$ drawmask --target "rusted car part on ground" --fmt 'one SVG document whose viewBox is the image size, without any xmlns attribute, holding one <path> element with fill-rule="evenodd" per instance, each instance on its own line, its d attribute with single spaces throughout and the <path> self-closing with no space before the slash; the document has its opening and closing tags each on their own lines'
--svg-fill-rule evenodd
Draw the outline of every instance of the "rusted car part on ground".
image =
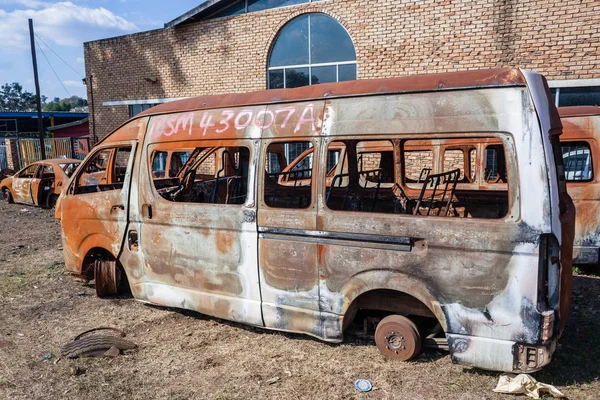
<svg viewBox="0 0 600 400">
<path fill-rule="evenodd" d="M 562 156 L 564 161 L 567 189 L 574 202 L 577 212 L 575 230 L 573 263 L 578 264 L 586 264 L 598 266 L 600 262 L 600 106 L 578 106 L 576 107 L 559 107 L 559 111 L 563 127 L 563 133 L 561 139 Z"/>
<path fill-rule="evenodd" d="M 304 333 L 329 342 L 340 342 L 352 328 L 373 336 L 379 349 L 390 359 L 413 359 L 424 345 L 447 347 L 454 362 L 492 370 L 529 373 L 549 364 L 567 317 L 570 294 L 574 208 L 566 191 L 559 143 L 560 121 L 543 76 L 526 71 L 501 69 L 316 85 L 302 88 L 205 97 L 171 102 L 137 115 L 101 141 L 80 166 L 60 200 L 55 214 L 61 219 L 66 269 L 77 277 L 105 280 L 95 285 L 115 291 L 119 271 L 136 299 L 148 303 L 189 309 L 220 318 L 276 330 Z M 188 160 L 167 173 L 153 161 L 184 152 Z"/>
<path fill-rule="evenodd" d="M 74 159 L 49 159 L 35 162 L 15 173 L 14 175 L 7 177 L 0 182 L 0 188 L 4 201 L 35 205 L 47 208 L 54 208 L 57 201 L 63 188 L 81 161 Z"/>
<path fill-rule="evenodd" d="M 100 327 L 88 330 L 76 336 L 72 342 L 68 343 L 61 348 L 60 355 L 71 359 L 81 357 L 114 357 L 120 355 L 123 351 L 136 349 L 138 345 L 128 340 L 124 339 L 126 336 L 125 332 L 117 328 L 109 327 Z M 84 336 L 100 330 L 111 330 L 117 332 L 120 336 L 110 335 L 98 335 Z"/>
</svg>

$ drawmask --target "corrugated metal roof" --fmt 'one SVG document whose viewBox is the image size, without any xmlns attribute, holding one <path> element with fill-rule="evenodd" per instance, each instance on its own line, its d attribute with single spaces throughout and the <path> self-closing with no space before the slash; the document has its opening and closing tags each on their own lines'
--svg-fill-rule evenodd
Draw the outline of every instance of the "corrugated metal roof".
<svg viewBox="0 0 600 400">
<path fill-rule="evenodd" d="M 215 12 L 220 8 L 232 3 L 236 3 L 236 0 L 206 0 L 201 4 L 193 9 L 189 11 L 169 22 L 164 25 L 165 29 L 171 28 L 180 25 L 196 21 L 201 19 L 206 16 Z"/>
<path fill-rule="evenodd" d="M 82 113 L 60 112 L 42 112 L 42 117 L 45 118 L 52 116 L 56 117 L 75 118 L 84 118 L 88 117 L 88 113 Z M 28 117 L 33 118 L 37 118 L 37 112 L 0 112 L 0 118 L 24 118 Z"/>
</svg>

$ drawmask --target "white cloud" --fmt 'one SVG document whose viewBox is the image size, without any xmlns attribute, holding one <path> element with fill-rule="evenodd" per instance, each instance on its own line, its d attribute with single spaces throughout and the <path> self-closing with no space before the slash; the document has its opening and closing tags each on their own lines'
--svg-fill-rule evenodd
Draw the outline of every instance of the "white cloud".
<svg viewBox="0 0 600 400">
<path fill-rule="evenodd" d="M 39 8 L 49 6 L 51 3 L 43 1 L 31 0 L 0 0 L 0 5 L 20 5 L 31 8 Z"/>
<path fill-rule="evenodd" d="M 79 81 L 73 80 L 66 80 L 62 82 L 67 87 L 82 87 L 84 86 L 82 81 L 80 79 Z"/>
<path fill-rule="evenodd" d="M 11 12 L 0 9 L 0 50 L 19 49 L 25 49 L 29 47 L 28 17 L 33 19 L 36 34 L 43 38 L 47 43 L 52 42 L 59 45 L 78 47 L 85 41 L 136 31 L 136 25 L 102 7 L 92 8 L 81 6 L 69 2 L 47 3 L 42 1 L 28 0 L 0 0 L 0 4 L 16 3 L 30 8 L 26 9 L 17 9 Z"/>
</svg>

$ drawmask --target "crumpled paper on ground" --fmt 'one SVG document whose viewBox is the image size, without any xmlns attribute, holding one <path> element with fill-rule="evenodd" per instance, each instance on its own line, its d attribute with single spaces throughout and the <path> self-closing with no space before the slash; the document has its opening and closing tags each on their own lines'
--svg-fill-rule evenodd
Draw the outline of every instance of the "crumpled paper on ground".
<svg viewBox="0 0 600 400">
<path fill-rule="evenodd" d="M 493 391 L 498 393 L 519 394 L 525 394 L 530 397 L 536 399 L 540 399 L 540 394 L 546 392 L 547 392 L 557 398 L 565 398 L 567 397 L 552 385 L 541 383 L 531 376 L 526 374 L 520 374 L 518 375 L 510 374 L 501 375 L 497 386 Z"/>
</svg>

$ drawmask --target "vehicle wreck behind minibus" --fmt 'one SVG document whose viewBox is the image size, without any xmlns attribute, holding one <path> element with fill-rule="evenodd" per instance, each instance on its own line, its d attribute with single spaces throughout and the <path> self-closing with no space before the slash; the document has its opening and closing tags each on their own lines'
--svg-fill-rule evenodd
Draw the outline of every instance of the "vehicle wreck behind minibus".
<svg viewBox="0 0 600 400">
<path fill-rule="evenodd" d="M 98 295 L 112 295 L 127 286 L 138 301 L 193 310 L 207 315 L 269 329 L 307 334 L 328 342 L 342 342 L 345 333 L 358 328 L 373 337 L 382 354 L 394 360 L 413 360 L 425 345 L 447 347 L 454 362 L 490 370 L 532 372 L 549 363 L 566 320 L 570 297 L 574 209 L 566 191 L 559 140 L 561 125 L 543 76 L 511 68 L 374 80 L 363 80 L 298 88 L 195 98 L 160 105 L 134 117 L 101 141 L 81 165 L 58 204 L 57 217 L 61 218 L 66 269 L 81 279 L 95 279 Z M 186 155 L 178 172 L 163 173 L 172 154 Z M 108 160 L 100 169 L 97 160 Z"/>
<path fill-rule="evenodd" d="M 573 255 L 574 264 L 588 265 L 596 267 L 599 265 L 600 245 L 600 178 L 599 162 L 600 158 L 600 106 L 575 106 L 573 107 L 562 107 L 558 108 L 564 132 L 561 136 L 561 146 L 568 192 L 572 198 L 576 209 L 576 218 Z"/>
</svg>

